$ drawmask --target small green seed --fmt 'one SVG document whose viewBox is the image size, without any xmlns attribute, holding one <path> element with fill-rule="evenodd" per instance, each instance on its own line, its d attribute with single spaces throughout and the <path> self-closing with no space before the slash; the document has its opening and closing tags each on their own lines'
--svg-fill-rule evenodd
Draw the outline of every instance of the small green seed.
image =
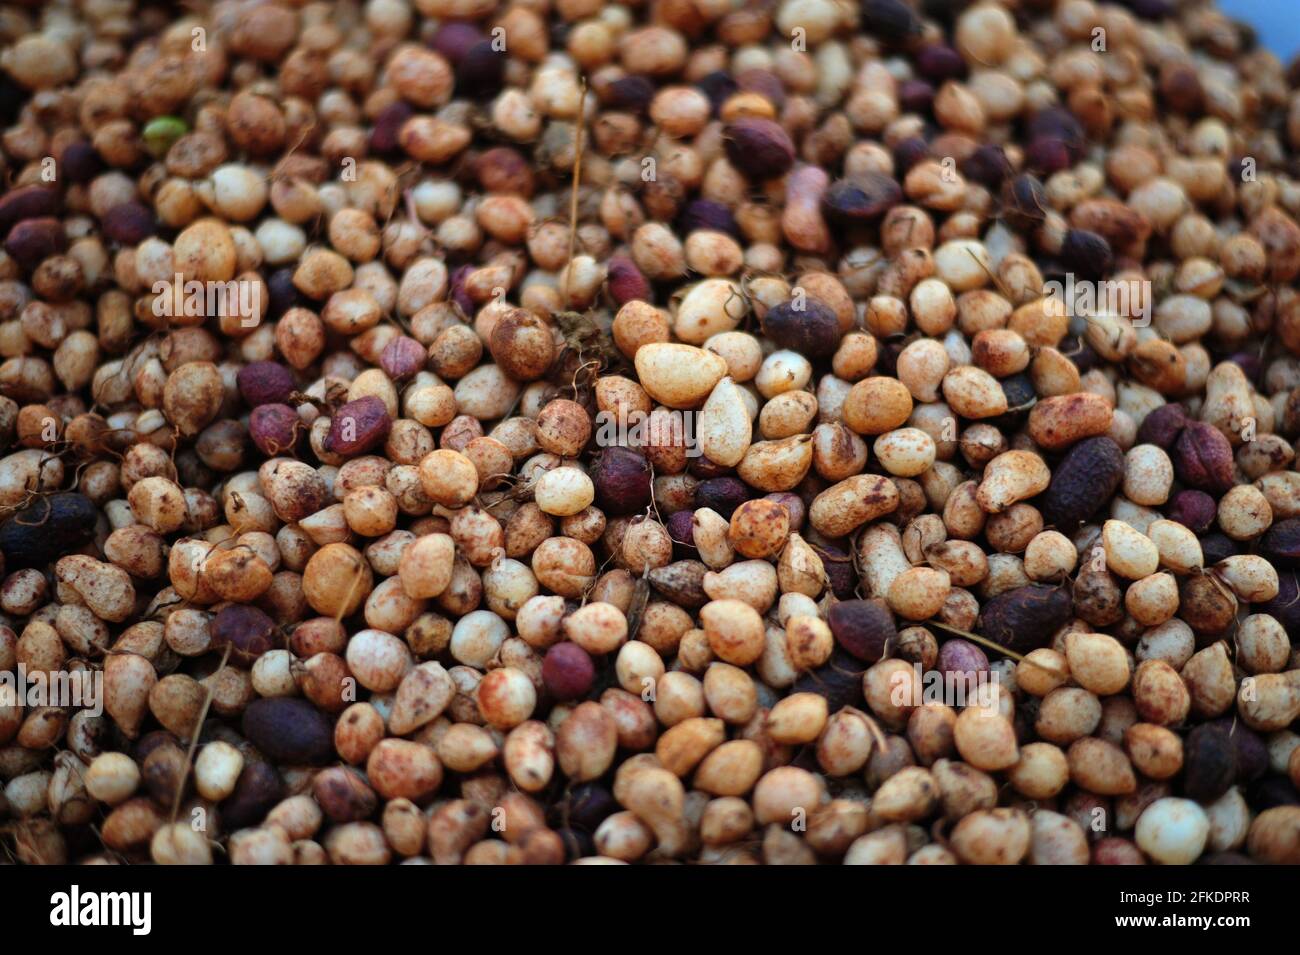
<svg viewBox="0 0 1300 955">
<path fill-rule="evenodd" d="M 156 157 L 163 157 L 175 142 L 188 131 L 188 126 L 184 120 L 175 116 L 159 116 L 151 120 L 145 125 L 142 135 L 147 148 Z"/>
</svg>

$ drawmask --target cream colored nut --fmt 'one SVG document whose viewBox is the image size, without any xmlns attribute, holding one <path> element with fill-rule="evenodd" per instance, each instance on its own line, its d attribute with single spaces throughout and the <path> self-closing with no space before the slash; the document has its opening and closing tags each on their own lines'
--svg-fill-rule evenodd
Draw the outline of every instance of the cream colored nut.
<svg viewBox="0 0 1300 955">
<path fill-rule="evenodd" d="M 1123 490 L 1124 496 L 1138 505 L 1157 506 L 1164 504 L 1168 499 L 1174 476 L 1172 463 L 1167 453 L 1157 445 L 1145 444 L 1130 449 L 1126 454 Z"/>
<path fill-rule="evenodd" d="M 1051 471 L 1040 456 L 1031 451 L 1013 450 L 999 455 L 987 464 L 976 494 L 976 501 L 981 509 L 988 514 L 1001 513 L 1016 503 L 1033 497 L 1046 490 L 1051 480 Z"/>
<path fill-rule="evenodd" d="M 1065 640 L 1066 658 L 1071 676 L 1084 688 L 1100 696 L 1112 695 L 1121 691 L 1128 683 L 1130 676 L 1129 660 L 1123 645 L 1112 637 L 1104 634 L 1075 632 L 1068 635 Z"/>
<path fill-rule="evenodd" d="M 1162 518 L 1151 523 L 1148 527 L 1146 536 L 1156 545 L 1160 564 L 1178 573 L 1188 573 L 1195 569 L 1203 567 L 1204 559 L 1199 539 L 1191 529 L 1180 523 Z"/>
<path fill-rule="evenodd" d="M 934 462 L 936 453 L 935 443 L 929 434 L 917 428 L 908 427 L 888 432 L 878 437 L 874 443 L 873 450 L 881 466 L 892 475 L 903 477 L 914 477 L 928 470 Z"/>
<path fill-rule="evenodd" d="M 1130 580 L 1138 580 L 1155 572 L 1159 565 L 1159 551 L 1150 539 L 1125 522 L 1116 520 L 1109 520 L 1104 523 L 1101 537 L 1107 569 Z"/>
<path fill-rule="evenodd" d="M 592 503 L 595 494 L 592 480 L 584 471 L 577 467 L 566 466 L 552 469 L 543 473 L 534 487 L 534 499 L 539 508 L 546 514 L 563 517 L 577 514 Z"/>
<path fill-rule="evenodd" d="M 637 350 L 634 361 L 639 381 L 653 399 L 671 408 L 685 409 L 696 407 L 702 403 L 727 372 L 726 362 L 718 355 L 695 346 L 677 343 L 655 342 L 643 346 Z"/>
</svg>

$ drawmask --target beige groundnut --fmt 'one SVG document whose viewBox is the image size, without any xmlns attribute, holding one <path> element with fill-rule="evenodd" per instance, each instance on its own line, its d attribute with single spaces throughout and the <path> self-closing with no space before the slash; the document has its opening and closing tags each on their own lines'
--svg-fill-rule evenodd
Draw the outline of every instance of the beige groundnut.
<svg viewBox="0 0 1300 955">
<path fill-rule="evenodd" d="M 897 485 L 887 477 L 863 474 L 848 478 L 828 488 L 817 496 L 809 509 L 809 520 L 819 532 L 830 538 L 843 537 L 864 524 L 897 509 L 900 499 Z"/>
<path fill-rule="evenodd" d="M 977 810 L 962 818 L 952 830 L 950 840 L 951 849 L 964 863 L 980 865 L 1018 865 L 1030 851 L 1032 832 L 1029 816 L 1020 809 L 998 808 Z"/>
<path fill-rule="evenodd" d="M 1138 580 L 1155 572 L 1159 565 L 1159 552 L 1155 544 L 1146 536 L 1124 521 L 1108 520 L 1103 526 L 1101 538 L 1107 569 L 1130 580 Z"/>
<path fill-rule="evenodd" d="M 59 586 L 66 589 L 75 600 L 85 604 L 96 616 L 108 622 L 124 622 L 134 609 L 135 591 L 128 572 L 116 566 L 85 555 L 74 554 L 59 559 L 55 566 L 55 575 Z"/>
<path fill-rule="evenodd" d="M 1203 566 L 1204 558 L 1199 539 L 1191 529 L 1180 523 L 1173 521 L 1160 519 L 1153 522 L 1148 526 L 1146 535 L 1157 548 L 1159 564 L 1179 573 L 1188 573 Z"/>
<path fill-rule="evenodd" d="M 713 509 L 707 507 L 698 509 L 693 513 L 692 526 L 693 542 L 700 556 L 700 560 L 713 570 L 720 570 L 730 565 L 735 557 L 729 534 L 730 523 Z"/>
<path fill-rule="evenodd" d="M 1046 490 L 1051 480 L 1051 471 L 1040 456 L 1030 451 L 1012 450 L 999 455 L 987 464 L 976 494 L 976 502 L 986 514 L 1000 514 L 1016 503 L 1033 497 Z"/>
<path fill-rule="evenodd" d="M 1261 556 L 1250 554 L 1238 554 L 1224 559 L 1212 568 L 1213 575 L 1224 582 L 1240 600 L 1251 603 L 1260 603 L 1268 601 L 1277 596 L 1279 588 L 1278 572 L 1271 562 Z"/>
<path fill-rule="evenodd" d="M 1140 624 L 1145 627 L 1157 626 L 1172 618 L 1178 609 L 1180 600 L 1177 581 L 1171 573 L 1155 573 L 1131 584 L 1125 594 L 1125 609 Z"/>
<path fill-rule="evenodd" d="M 710 646 L 717 657 L 725 662 L 738 666 L 746 666 L 757 661 L 762 654 L 765 644 L 765 628 L 757 610 L 748 604 L 736 599 L 713 600 L 701 609 L 700 618 Z"/>
<path fill-rule="evenodd" d="M 936 447 L 931 435 L 920 429 L 908 427 L 894 430 L 879 436 L 874 442 L 873 451 L 880 465 L 891 474 L 900 477 L 914 477 L 927 471 L 935 461 Z"/>
<path fill-rule="evenodd" d="M 1013 726 L 1005 717 L 980 707 L 966 707 L 958 717 L 954 727 L 954 743 L 963 760 L 978 769 L 988 772 L 1004 770 L 1014 766 L 1019 761 L 1019 751 Z"/>
<path fill-rule="evenodd" d="M 727 372 L 727 364 L 718 354 L 687 344 L 654 342 L 638 348 L 634 361 L 639 381 L 653 399 L 671 408 L 683 409 L 696 407 L 702 403 Z"/>
<path fill-rule="evenodd" d="M 413 599 L 433 598 L 443 593 L 451 581 L 455 555 L 455 543 L 448 534 L 435 533 L 423 536 L 406 546 L 399 561 L 398 572 L 403 591 Z"/>
<path fill-rule="evenodd" d="M 1128 656 L 1122 644 L 1113 637 L 1104 634 L 1075 632 L 1068 635 L 1065 641 L 1066 658 L 1070 674 L 1079 685 L 1099 696 L 1111 695 L 1119 692 L 1127 686 L 1130 678 L 1130 670 Z"/>
<path fill-rule="evenodd" d="M 961 417 L 972 420 L 994 417 L 1005 413 L 1008 407 L 1005 393 L 997 379 L 987 372 L 972 365 L 964 365 L 951 370 L 943 377 L 942 390 L 945 402 Z"/>
<path fill-rule="evenodd" d="M 1264 533 L 1273 522 L 1273 512 L 1268 500 L 1258 488 L 1250 485 L 1239 485 L 1230 489 L 1220 500 L 1217 512 L 1218 525 L 1228 537 L 1240 541 L 1250 540 Z"/>
<path fill-rule="evenodd" d="M 1124 496 L 1138 505 L 1157 506 L 1164 504 L 1168 499 L 1174 476 L 1173 466 L 1168 454 L 1157 445 L 1143 444 L 1132 448 L 1126 453 L 1123 486 Z"/>
<path fill-rule="evenodd" d="M 725 467 L 732 467 L 740 463 L 751 446 L 753 426 L 749 411 L 740 389 L 730 377 L 724 377 L 714 387 L 698 417 L 696 429 L 701 451 L 711 461 Z"/>
<path fill-rule="evenodd" d="M 1058 531 L 1050 530 L 1040 532 L 1032 538 L 1026 548 L 1023 560 L 1024 572 L 1033 581 L 1048 581 L 1062 579 L 1073 571 L 1077 563 L 1078 553 L 1073 543 L 1063 534 Z"/>
<path fill-rule="evenodd" d="M 904 618 L 917 621 L 929 619 L 940 612 L 951 588 L 950 576 L 946 571 L 927 567 L 913 567 L 900 574 L 891 584 L 886 598 L 892 610 Z"/>
</svg>

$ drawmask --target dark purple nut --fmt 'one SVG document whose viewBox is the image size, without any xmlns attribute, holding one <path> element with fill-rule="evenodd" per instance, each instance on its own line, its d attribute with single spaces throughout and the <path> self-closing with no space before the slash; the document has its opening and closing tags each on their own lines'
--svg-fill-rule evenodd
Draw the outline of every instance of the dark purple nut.
<svg viewBox="0 0 1300 955">
<path fill-rule="evenodd" d="M 828 580 L 830 589 L 837 599 L 844 601 L 855 599 L 856 589 L 858 585 L 858 575 L 854 568 L 852 557 L 845 551 L 830 544 L 814 545 L 814 549 L 822 561 Z"/>
<path fill-rule="evenodd" d="M 334 756 L 333 729 L 329 719 L 311 703 L 300 698 L 278 697 L 258 699 L 249 704 L 243 715 L 242 724 L 243 734 L 258 750 L 277 763 L 299 765 L 320 765 L 330 761 Z"/>
<path fill-rule="evenodd" d="M 1008 227 L 1018 232 L 1031 232 L 1044 222 L 1049 205 L 1043 183 L 1036 177 L 1027 173 L 1023 173 L 1004 183 L 1001 196 L 1001 217 Z"/>
<path fill-rule="evenodd" d="M 93 502 L 82 493 L 64 492 L 38 498 L 0 524 L 0 551 L 4 558 L 3 567 L 10 571 L 30 567 L 41 567 L 66 554 L 76 552 L 93 538 L 98 511 Z"/>
<path fill-rule="evenodd" d="M 971 700 L 981 674 L 989 672 L 989 661 L 983 650 L 975 644 L 967 640 L 957 638 L 948 640 L 940 646 L 939 653 L 935 665 L 937 670 L 945 676 L 945 686 L 950 673 L 955 686 L 960 686 L 966 700 Z"/>
<path fill-rule="evenodd" d="M 386 154 L 395 152 L 399 146 L 398 136 L 402 126 L 414 115 L 414 108 L 402 99 L 383 107 L 375 118 L 369 141 L 371 151 L 377 154 Z"/>
<path fill-rule="evenodd" d="M 1247 802 L 1253 810 L 1260 812 L 1280 806 L 1300 805 L 1300 793 L 1288 778 L 1274 774 L 1269 774 L 1257 781 L 1246 790 Z"/>
<path fill-rule="evenodd" d="M 402 335 L 391 339 L 380 354 L 380 366 L 387 375 L 395 381 L 402 381 L 414 375 L 424 368 L 428 355 L 426 348 L 415 339 L 408 336 Z"/>
<path fill-rule="evenodd" d="M 153 212 L 141 203 L 134 201 L 129 201 L 116 206 L 105 214 L 102 221 L 103 230 L 106 237 L 122 245 L 135 246 L 157 233 L 157 225 Z"/>
<path fill-rule="evenodd" d="M 1226 731 L 1233 745 L 1237 767 L 1236 783 L 1250 783 L 1264 775 L 1269 770 L 1269 758 L 1267 746 L 1258 733 L 1246 726 L 1239 720 L 1232 717 L 1224 717 L 1213 721 L 1213 725 L 1220 727 Z"/>
<path fill-rule="evenodd" d="M 995 144 L 983 144 L 976 149 L 961 162 L 960 167 L 963 176 L 968 180 L 978 183 L 993 192 L 999 190 L 1003 182 L 1013 171 L 1010 163 L 1002 147 Z"/>
<path fill-rule="evenodd" d="M 864 664 L 843 650 L 837 649 L 826 664 L 815 670 L 805 671 L 791 687 L 791 693 L 810 692 L 826 697 L 829 712 L 835 712 L 844 707 L 860 707 L 863 703 L 863 675 L 866 668 Z"/>
<path fill-rule="evenodd" d="M 249 420 L 249 434 L 252 441 L 264 455 L 272 457 L 293 453 L 306 429 L 303 421 L 297 410 L 287 404 L 261 404 L 251 412 Z"/>
<path fill-rule="evenodd" d="M 1238 610 L 1238 602 L 1230 590 L 1208 573 L 1185 578 L 1181 583 L 1178 615 L 1199 637 L 1208 638 L 1223 635 L 1235 624 Z"/>
<path fill-rule="evenodd" d="M 1027 166 L 1047 176 L 1070 168 L 1073 163 L 1069 146 L 1062 140 L 1055 137 L 1041 136 L 1031 141 L 1025 149 L 1025 161 Z"/>
<path fill-rule="evenodd" d="M 461 21 L 449 21 L 440 25 L 434 34 L 429 45 L 453 64 L 457 64 L 472 47 L 486 39 L 486 36 L 478 26 Z"/>
<path fill-rule="evenodd" d="M 1111 271 L 1114 263 L 1114 257 L 1109 243 L 1104 237 L 1093 231 L 1071 228 L 1066 231 L 1059 256 L 1062 266 L 1068 271 L 1090 281 L 1100 279 Z"/>
<path fill-rule="evenodd" d="M 931 83 L 922 79 L 908 79 L 899 84 L 898 91 L 899 104 L 903 112 L 925 114 L 931 109 L 936 91 Z"/>
<path fill-rule="evenodd" d="M 1227 438 L 1215 426 L 1199 421 L 1189 421 L 1180 434 L 1174 446 L 1173 461 L 1177 477 L 1185 485 L 1214 494 L 1223 494 L 1235 484 L 1234 459 L 1231 446 Z"/>
<path fill-rule="evenodd" d="M 532 163 L 517 149 L 505 145 L 488 149 L 476 158 L 473 169 L 483 191 L 511 193 L 527 198 L 532 196 L 536 188 L 536 174 Z"/>
<path fill-rule="evenodd" d="M 1198 534 L 1207 530 L 1213 523 L 1217 513 L 1217 504 L 1213 497 L 1203 491 L 1189 489 L 1178 492 L 1170 503 L 1168 509 L 1168 519 L 1182 524 Z"/>
<path fill-rule="evenodd" d="M 702 481 L 696 492 L 695 503 L 697 508 L 708 507 L 729 520 L 736 508 L 751 498 L 751 492 L 748 486 L 735 477 L 725 476 Z"/>
<path fill-rule="evenodd" d="M 1269 614 L 1279 621 L 1289 635 L 1300 633 L 1300 579 L 1295 569 L 1284 569 L 1279 571 L 1279 590 L 1277 596 L 1270 601 L 1256 608 L 1258 612 Z"/>
<path fill-rule="evenodd" d="M 891 44 L 900 44 L 922 33 L 922 23 L 916 11 L 904 0 L 862 0 L 860 8 L 860 28 L 868 35 Z"/>
<path fill-rule="evenodd" d="M 1212 802 L 1227 792 L 1236 780 L 1238 771 L 1235 747 L 1226 728 L 1213 722 L 1197 726 L 1189 733 L 1184 742 L 1183 789 L 1184 795 L 1199 802 L 1206 803 Z"/>
<path fill-rule="evenodd" d="M 555 700 L 566 701 L 584 697 L 591 689 L 595 674 L 594 664 L 590 656 L 583 648 L 572 642 L 566 641 L 556 644 L 548 649 L 542 663 L 542 680 L 547 691 Z"/>
<path fill-rule="evenodd" d="M 482 40 L 469 48 L 456 67 L 456 91 L 458 96 L 481 101 L 490 99 L 498 94 L 504 86 L 506 59 L 505 51 L 496 49 L 495 40 Z"/>
<path fill-rule="evenodd" d="M 1221 532 L 1201 533 L 1200 538 L 1205 567 L 1209 567 L 1228 557 L 1241 553 L 1241 549 L 1238 543 Z"/>
<path fill-rule="evenodd" d="M 921 47 L 916 53 L 914 63 L 918 72 L 933 83 L 942 83 L 948 80 L 963 79 L 967 74 L 967 66 L 964 59 L 956 49 L 944 43 L 930 43 Z"/>
<path fill-rule="evenodd" d="M 667 520 L 665 526 L 670 538 L 675 544 L 674 550 L 692 554 L 696 551 L 693 542 L 693 512 L 689 510 L 681 510 L 670 515 Z"/>
<path fill-rule="evenodd" d="M 998 594 L 985 603 L 980 616 L 978 632 L 982 636 L 1018 653 L 1027 653 L 1048 643 L 1056 631 L 1070 621 L 1072 613 L 1072 600 L 1070 592 L 1066 588 L 1037 584 L 1032 584 Z"/>
<path fill-rule="evenodd" d="M 27 219 L 53 217 L 58 215 L 61 205 L 59 193 L 54 189 L 41 185 L 30 185 L 11 190 L 0 197 L 0 235 L 7 234 L 10 229 L 19 222 Z"/>
<path fill-rule="evenodd" d="M 653 292 L 649 281 L 631 259 L 627 256 L 617 255 L 610 258 L 607 264 L 607 287 L 615 302 L 620 306 L 634 300 L 652 302 Z"/>
<path fill-rule="evenodd" d="M 556 823 L 566 820 L 569 825 L 588 832 L 593 832 L 605 818 L 620 810 L 620 806 L 606 787 L 598 783 L 583 783 L 574 787 L 562 801 L 556 804 L 553 810 L 556 814 Z"/>
<path fill-rule="evenodd" d="M 737 74 L 736 80 L 739 91 L 758 94 L 768 100 L 779 112 L 785 103 L 786 95 L 785 87 L 780 78 L 771 70 L 760 68 L 749 68 Z"/>
<path fill-rule="evenodd" d="M 714 462 L 705 455 L 700 454 L 695 457 L 688 459 L 688 472 L 690 476 L 701 481 L 711 480 L 727 476 L 734 475 L 734 468 Z"/>
<path fill-rule="evenodd" d="M 755 117 L 747 117 L 728 124 L 724 131 L 724 145 L 727 157 L 731 164 L 749 179 L 759 181 L 775 178 L 785 174 L 793 166 L 795 155 L 794 145 L 785 129 L 773 120 Z"/>
<path fill-rule="evenodd" d="M 24 270 L 33 270 L 46 258 L 64 251 L 67 246 L 67 238 L 61 220 L 51 217 L 25 219 L 11 229 L 5 242 L 5 249 Z"/>
<path fill-rule="evenodd" d="M 271 273 L 267 280 L 268 297 L 267 314 L 269 319 L 277 319 L 291 308 L 301 306 L 306 300 L 293 283 L 294 268 L 282 268 Z"/>
<path fill-rule="evenodd" d="M 264 819 L 267 812 L 286 796 L 286 788 L 280 773 L 270 764 L 261 760 L 253 760 L 246 763 L 237 780 L 233 793 L 220 803 L 220 817 L 223 829 L 231 831 L 252 826 Z"/>
<path fill-rule="evenodd" d="M 467 316 L 476 315 L 477 309 L 473 299 L 466 290 L 467 277 L 477 269 L 474 265 L 467 264 L 458 267 L 451 274 L 449 282 L 449 299 L 459 306 L 462 312 Z"/>
<path fill-rule="evenodd" d="M 1086 142 L 1086 134 L 1080 121 L 1067 109 L 1057 106 L 1049 106 L 1038 111 L 1026 124 L 1026 139 L 1051 138 L 1061 141 L 1070 151 L 1070 163 L 1078 162 L 1083 158 Z"/>
<path fill-rule="evenodd" d="M 1277 567 L 1292 568 L 1300 567 L 1300 518 L 1288 518 L 1272 525 L 1260 541 L 1259 552 Z"/>
<path fill-rule="evenodd" d="M 896 642 L 897 632 L 893 615 L 884 601 L 880 599 L 853 599 L 835 603 L 830 609 L 827 620 L 837 644 L 853 657 L 868 663 L 874 663 L 881 659 Z"/>
<path fill-rule="evenodd" d="M 617 446 L 605 448 L 596 464 L 593 479 L 598 506 L 610 516 L 619 516 L 636 513 L 644 509 L 650 502 L 652 494 L 652 480 L 651 469 L 645 457 L 633 449 Z"/>
<path fill-rule="evenodd" d="M 333 414 L 329 431 L 323 443 L 326 451 L 347 456 L 363 454 L 382 444 L 387 437 L 391 427 L 391 419 L 383 400 L 372 394 L 340 406 Z"/>
<path fill-rule="evenodd" d="M 86 140 L 78 140 L 65 147 L 61 160 L 62 171 L 68 182 L 80 184 L 89 182 L 103 170 L 104 165 L 93 145 Z"/>
<path fill-rule="evenodd" d="M 890 176 L 882 173 L 869 172 L 858 174 L 849 179 L 837 180 L 828 187 L 822 197 L 823 210 L 830 219 L 844 223 L 865 223 L 875 221 L 903 200 L 902 190 L 898 182 Z"/>
<path fill-rule="evenodd" d="M 900 177 L 904 177 L 915 166 L 929 157 L 930 149 L 929 145 L 921 136 L 911 136 L 900 140 L 894 146 L 892 150 L 896 174 Z"/>
<path fill-rule="evenodd" d="M 721 70 L 709 72 L 694 83 L 709 99 L 715 115 L 724 103 L 739 90 L 736 80 L 727 71 Z"/>
<path fill-rule="evenodd" d="M 774 492 L 765 495 L 765 499 L 777 502 L 786 508 L 789 518 L 789 523 L 792 530 L 797 530 L 803 526 L 806 510 L 803 500 L 796 494 L 792 492 Z"/>
<path fill-rule="evenodd" d="M 706 199 L 696 199 L 687 204 L 677 220 L 677 232 L 684 237 L 697 230 L 707 230 L 723 232 L 740 239 L 740 231 L 731 209 L 726 205 L 718 201 Z"/>
<path fill-rule="evenodd" d="M 643 114 L 647 111 L 656 93 L 656 87 L 650 79 L 638 74 L 628 74 L 609 83 L 605 90 L 605 105 L 612 110 Z"/>
<path fill-rule="evenodd" d="M 378 807 L 378 796 L 358 771 L 347 766 L 335 766 L 324 769 L 317 773 L 312 782 L 312 796 L 324 815 L 333 823 L 340 824 L 360 821 L 370 818 Z"/>
<path fill-rule="evenodd" d="M 1259 383 L 1263 370 L 1263 363 L 1260 355 L 1246 351 L 1232 354 L 1228 360 L 1240 367 L 1247 379 L 1253 383 Z"/>
<path fill-rule="evenodd" d="M 1147 414 L 1139 427 L 1136 438 L 1137 444 L 1153 444 L 1168 452 L 1173 449 L 1179 436 L 1189 420 L 1183 405 L 1176 403 L 1166 403 Z"/>
<path fill-rule="evenodd" d="M 249 667 L 263 654 L 275 648 L 283 642 L 273 620 L 260 609 L 249 605 L 231 604 L 219 611 L 209 624 L 213 648 L 220 650 L 229 645 L 231 649 L 231 660 L 241 666 Z"/>
<path fill-rule="evenodd" d="M 697 609 L 709 602 L 709 598 L 703 587 L 704 576 L 710 572 L 708 566 L 695 559 L 684 559 L 673 562 L 662 567 L 650 569 L 646 574 L 647 579 L 656 591 L 672 602 L 687 609 Z"/>
<path fill-rule="evenodd" d="M 287 403 L 295 388 L 293 374 L 287 367 L 277 362 L 268 360 L 251 361 L 237 372 L 236 383 L 244 402 L 251 408 L 270 403 Z"/>
<path fill-rule="evenodd" d="M 817 299 L 803 295 L 797 298 L 772 306 L 761 320 L 764 333 L 781 348 L 793 350 L 812 360 L 827 358 L 836 352 L 841 335 L 838 317 L 832 309 Z"/>
<path fill-rule="evenodd" d="M 1080 442 L 1073 446 L 1055 468 L 1047 490 L 1040 499 L 1040 508 L 1046 521 L 1060 529 L 1068 531 L 1078 524 L 1087 520 L 1112 498 L 1124 475 L 1124 453 L 1109 436 L 1097 436 Z"/>
</svg>

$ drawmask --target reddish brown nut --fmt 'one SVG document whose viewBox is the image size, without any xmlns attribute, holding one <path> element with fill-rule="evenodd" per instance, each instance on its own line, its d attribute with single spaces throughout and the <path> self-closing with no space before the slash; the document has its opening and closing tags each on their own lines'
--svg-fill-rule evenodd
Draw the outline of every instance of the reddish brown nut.
<svg viewBox="0 0 1300 955">
<path fill-rule="evenodd" d="M 383 400 L 376 395 L 369 395 L 342 405 L 333 413 L 324 446 L 327 451 L 346 456 L 363 454 L 379 446 L 386 439 L 391 428 L 391 419 Z"/>
<path fill-rule="evenodd" d="M 1191 487 L 1214 494 L 1220 494 L 1231 488 L 1235 482 L 1233 453 L 1230 442 L 1217 428 L 1204 422 L 1190 421 L 1182 430 L 1175 444 L 1173 456 L 1176 473 L 1180 481 Z"/>
<path fill-rule="evenodd" d="M 792 167 L 794 160 L 794 147 L 789 135 L 781 125 L 769 119 L 755 118 L 744 118 L 728 125 L 724 133 L 724 145 L 728 160 L 745 175 L 754 180 L 764 180 L 782 175 Z"/>
</svg>

